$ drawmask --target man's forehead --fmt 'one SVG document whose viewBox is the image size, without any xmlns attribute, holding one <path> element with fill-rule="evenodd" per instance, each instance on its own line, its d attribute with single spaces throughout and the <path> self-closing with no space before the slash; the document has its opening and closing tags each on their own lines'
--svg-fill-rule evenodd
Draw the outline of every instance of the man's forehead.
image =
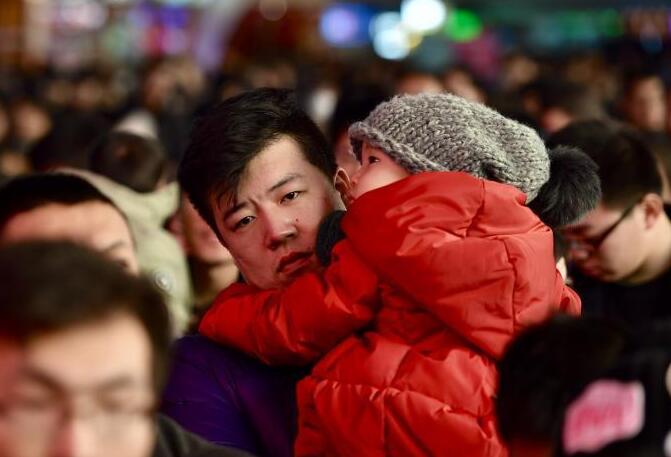
<svg viewBox="0 0 671 457">
<path fill-rule="evenodd" d="M 565 226 L 562 230 L 563 234 L 578 235 L 600 229 L 610 224 L 613 218 L 617 216 L 618 210 L 614 209 L 609 209 L 600 203 L 596 208 L 589 212 L 581 219 L 575 223 Z"/>
</svg>

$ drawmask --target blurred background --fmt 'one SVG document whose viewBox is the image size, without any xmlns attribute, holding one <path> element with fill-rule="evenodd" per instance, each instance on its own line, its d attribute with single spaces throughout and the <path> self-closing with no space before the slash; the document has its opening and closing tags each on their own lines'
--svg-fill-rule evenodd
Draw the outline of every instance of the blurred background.
<svg viewBox="0 0 671 457">
<path fill-rule="evenodd" d="M 85 134 L 120 125 L 158 137 L 172 162 L 178 160 L 187 138 L 189 119 L 207 104 L 250 87 L 269 86 L 296 88 L 307 110 L 327 132 L 342 94 L 370 83 L 386 93 L 428 90 L 433 86 L 488 103 L 514 117 L 549 131 L 538 116 L 539 98 L 528 97 L 540 81 L 554 80 L 551 95 L 566 94 L 580 85 L 610 113 L 618 115 L 630 73 L 650 72 L 667 86 L 671 80 L 671 5 L 668 1 L 594 0 L 376 0 L 343 2 L 330 0 L 0 0 L 0 152 L 0 174 L 11 175 L 33 168 L 47 168 L 62 160 L 68 165 L 84 165 L 74 151 L 88 141 Z M 75 114 L 79 117 L 71 139 L 82 143 L 63 157 L 42 163 L 24 159 L 34 144 L 62 121 L 66 112 L 70 122 Z"/>
</svg>

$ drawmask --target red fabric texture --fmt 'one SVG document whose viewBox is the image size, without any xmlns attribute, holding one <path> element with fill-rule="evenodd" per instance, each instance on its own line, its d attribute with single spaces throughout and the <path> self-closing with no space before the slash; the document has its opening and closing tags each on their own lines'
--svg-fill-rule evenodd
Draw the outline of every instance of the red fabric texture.
<svg viewBox="0 0 671 457">
<path fill-rule="evenodd" d="M 262 291 L 246 285 L 236 285 L 221 293 L 201 324 L 200 332 L 213 339 L 242 349 L 272 364 L 304 364 L 317 361 L 312 373 L 298 385 L 299 430 L 295 448 L 297 456 L 507 456 L 507 451 L 497 435 L 493 403 L 497 382 L 496 360 L 517 332 L 558 312 L 580 314 L 580 301 L 554 267 L 552 232 L 524 205 L 525 195 L 513 187 L 472 177 L 462 172 L 422 173 L 363 195 L 352 205 L 342 222 L 347 238 L 334 247 L 332 264 L 323 272 L 305 274 L 284 289 Z"/>
</svg>

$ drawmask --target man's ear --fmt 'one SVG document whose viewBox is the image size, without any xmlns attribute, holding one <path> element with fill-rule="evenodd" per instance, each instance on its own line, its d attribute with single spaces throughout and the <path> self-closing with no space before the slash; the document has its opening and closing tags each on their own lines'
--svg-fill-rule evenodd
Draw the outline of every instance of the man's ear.
<svg viewBox="0 0 671 457">
<path fill-rule="evenodd" d="M 657 221 L 660 217 L 664 217 L 665 213 L 664 208 L 664 203 L 662 198 L 659 194 L 653 193 L 647 193 L 642 197 L 641 203 L 644 209 L 645 227 L 647 229 L 651 228 Z"/>
<path fill-rule="evenodd" d="M 350 193 L 351 186 L 351 182 L 349 177 L 345 170 L 339 167 L 336 172 L 333 179 L 333 183 L 335 188 L 339 193 L 343 202 L 345 205 L 345 207 L 349 207 L 353 200 Z"/>
</svg>

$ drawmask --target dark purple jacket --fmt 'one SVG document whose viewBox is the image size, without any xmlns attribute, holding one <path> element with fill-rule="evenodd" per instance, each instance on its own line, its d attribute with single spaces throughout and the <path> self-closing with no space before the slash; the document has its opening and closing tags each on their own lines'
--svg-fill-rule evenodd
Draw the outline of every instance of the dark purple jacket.
<svg viewBox="0 0 671 457">
<path fill-rule="evenodd" d="M 260 456 L 291 457 L 296 425 L 295 384 L 301 373 L 266 366 L 240 352 L 214 343 L 199 335 L 189 335 L 178 340 L 174 347 L 173 369 L 164 394 L 162 411 L 186 429 L 214 443 L 245 450 Z"/>
</svg>

